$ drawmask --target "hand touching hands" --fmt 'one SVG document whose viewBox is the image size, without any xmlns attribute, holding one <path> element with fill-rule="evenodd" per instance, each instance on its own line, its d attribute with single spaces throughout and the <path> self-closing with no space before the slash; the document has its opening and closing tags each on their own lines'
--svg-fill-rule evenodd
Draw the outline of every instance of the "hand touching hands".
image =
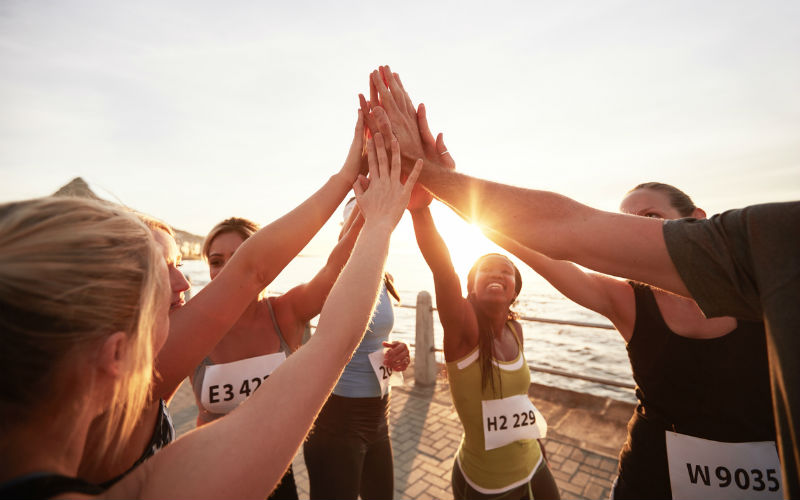
<svg viewBox="0 0 800 500">
<path fill-rule="evenodd" d="M 422 160 L 417 160 L 405 184 L 401 183 L 400 148 L 396 139 L 391 140 L 391 166 L 386 150 L 382 133 L 376 133 L 374 137 L 368 140 L 367 147 L 370 179 L 366 188 L 363 176 L 359 176 L 353 187 L 359 207 L 366 221 L 365 226 L 385 225 L 391 232 L 399 221 L 409 201 L 412 189 L 416 182 L 422 167 Z"/>
</svg>

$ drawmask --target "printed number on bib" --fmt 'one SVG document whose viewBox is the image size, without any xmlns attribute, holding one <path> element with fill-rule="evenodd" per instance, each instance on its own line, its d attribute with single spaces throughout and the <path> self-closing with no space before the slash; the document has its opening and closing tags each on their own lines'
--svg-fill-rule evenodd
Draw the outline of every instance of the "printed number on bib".
<svg viewBox="0 0 800 500">
<path fill-rule="evenodd" d="M 532 403 L 527 395 L 517 395 L 506 398 L 486 401 L 482 401 L 482 407 L 483 427 L 485 443 L 485 449 L 489 450 L 501 447 L 518 440 L 542 438 L 546 436 L 547 426 L 545 419 Z"/>
<path fill-rule="evenodd" d="M 402 372 L 394 371 L 390 368 L 383 365 L 384 354 L 387 349 L 378 350 L 368 355 L 368 357 L 381 389 L 381 396 L 383 396 L 387 393 L 389 386 L 402 386 L 404 382 Z"/>
<path fill-rule="evenodd" d="M 673 498 L 690 499 L 722 498 L 727 499 L 783 499 L 781 471 L 775 443 L 771 441 L 765 442 L 730 443 L 719 442 L 666 431 L 666 442 L 671 486 Z"/>
<path fill-rule="evenodd" d="M 227 363 L 206 366 L 201 395 L 201 404 L 208 412 L 224 414 L 229 412 L 235 408 L 260 387 L 261 383 L 286 359 L 285 353 L 280 352 Z"/>
</svg>

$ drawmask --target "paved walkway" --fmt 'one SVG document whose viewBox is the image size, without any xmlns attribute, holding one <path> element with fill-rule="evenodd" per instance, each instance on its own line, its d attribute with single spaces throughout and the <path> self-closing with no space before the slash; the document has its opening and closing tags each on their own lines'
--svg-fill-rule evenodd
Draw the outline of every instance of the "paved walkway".
<svg viewBox="0 0 800 500">
<path fill-rule="evenodd" d="M 393 388 L 390 415 L 390 426 L 394 455 L 395 477 L 395 499 L 452 499 L 450 480 L 454 455 L 461 438 L 462 428 L 451 401 L 446 381 L 440 379 L 434 387 L 415 387 L 412 376 L 408 376 L 406 386 Z M 611 483 L 616 474 L 617 460 L 611 453 L 596 453 L 576 444 L 576 439 L 564 437 L 554 430 L 544 442 L 551 470 L 556 479 L 563 499 L 580 498 L 597 499 L 608 498 Z M 185 382 L 169 406 L 179 435 L 195 427 L 196 409 L 189 384 Z M 300 449 L 293 464 L 300 499 L 309 498 L 308 476 Z M 609 449 L 619 449 L 620 444 L 610 443 Z M 550 418 L 544 406 L 542 410 L 546 418 Z"/>
</svg>

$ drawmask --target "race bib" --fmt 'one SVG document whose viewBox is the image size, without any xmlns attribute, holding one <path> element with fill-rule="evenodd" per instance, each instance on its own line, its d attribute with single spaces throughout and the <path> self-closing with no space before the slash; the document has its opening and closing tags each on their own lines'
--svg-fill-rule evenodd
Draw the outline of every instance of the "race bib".
<svg viewBox="0 0 800 500">
<path fill-rule="evenodd" d="M 384 356 L 385 350 L 382 349 L 374 352 L 368 355 L 371 364 L 381 389 L 381 396 L 383 396 L 387 393 L 389 386 L 402 386 L 404 382 L 402 372 L 394 371 L 390 368 L 383 365 Z"/>
<path fill-rule="evenodd" d="M 775 443 L 771 441 L 762 442 L 728 443 L 714 441 L 666 431 L 666 442 L 672 495 L 674 499 L 706 499 L 710 498 L 731 499 L 783 499 L 781 470 Z"/>
<path fill-rule="evenodd" d="M 226 414 L 235 408 L 254 392 L 261 384 L 286 358 L 285 353 L 279 352 L 255 357 L 233 362 L 206 366 L 201 395 L 201 404 L 208 411 L 213 413 Z"/>
<path fill-rule="evenodd" d="M 495 449 L 518 440 L 542 438 L 546 436 L 547 426 L 545 419 L 532 403 L 527 395 L 517 395 L 506 398 L 486 401 L 482 401 L 483 428 L 485 443 L 485 450 Z"/>
</svg>

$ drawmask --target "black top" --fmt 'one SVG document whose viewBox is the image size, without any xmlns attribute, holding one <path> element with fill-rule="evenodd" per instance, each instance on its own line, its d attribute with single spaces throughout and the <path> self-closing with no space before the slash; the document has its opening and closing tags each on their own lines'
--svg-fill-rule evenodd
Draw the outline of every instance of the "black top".
<svg viewBox="0 0 800 500">
<path fill-rule="evenodd" d="M 703 311 L 710 316 L 726 315 L 748 319 L 761 319 L 765 322 L 770 352 L 771 378 L 776 421 L 778 425 L 779 452 L 783 471 L 784 493 L 787 498 L 800 498 L 800 367 L 800 266 L 800 202 L 762 204 L 725 212 L 705 220 L 685 219 L 665 222 L 663 233 L 670 256 L 684 283 Z"/>
<path fill-rule="evenodd" d="M 166 406 L 166 402 L 162 399 L 160 402 L 159 414 L 156 421 L 152 436 L 150 441 L 139 458 L 128 470 L 116 477 L 105 482 L 101 483 L 102 488 L 108 489 L 145 461 L 151 457 L 159 450 L 175 440 L 175 431 L 174 426 Z"/>
<path fill-rule="evenodd" d="M 63 493 L 80 493 L 90 495 L 96 495 L 103 492 L 104 488 L 87 482 L 81 479 L 56 474 L 38 473 L 20 477 L 0 485 L 0 499 L 46 499 Z"/>
<path fill-rule="evenodd" d="M 672 498 L 664 430 L 722 442 L 775 441 L 775 430 L 769 388 L 769 377 L 764 326 L 759 322 L 738 321 L 737 327 L 726 335 L 712 339 L 694 339 L 681 336 L 671 331 L 664 321 L 652 290 L 646 285 L 631 283 L 635 293 L 636 318 L 632 336 L 627 346 L 639 403 L 628 425 L 628 438 L 620 454 L 619 477 L 615 498 Z"/>
</svg>

